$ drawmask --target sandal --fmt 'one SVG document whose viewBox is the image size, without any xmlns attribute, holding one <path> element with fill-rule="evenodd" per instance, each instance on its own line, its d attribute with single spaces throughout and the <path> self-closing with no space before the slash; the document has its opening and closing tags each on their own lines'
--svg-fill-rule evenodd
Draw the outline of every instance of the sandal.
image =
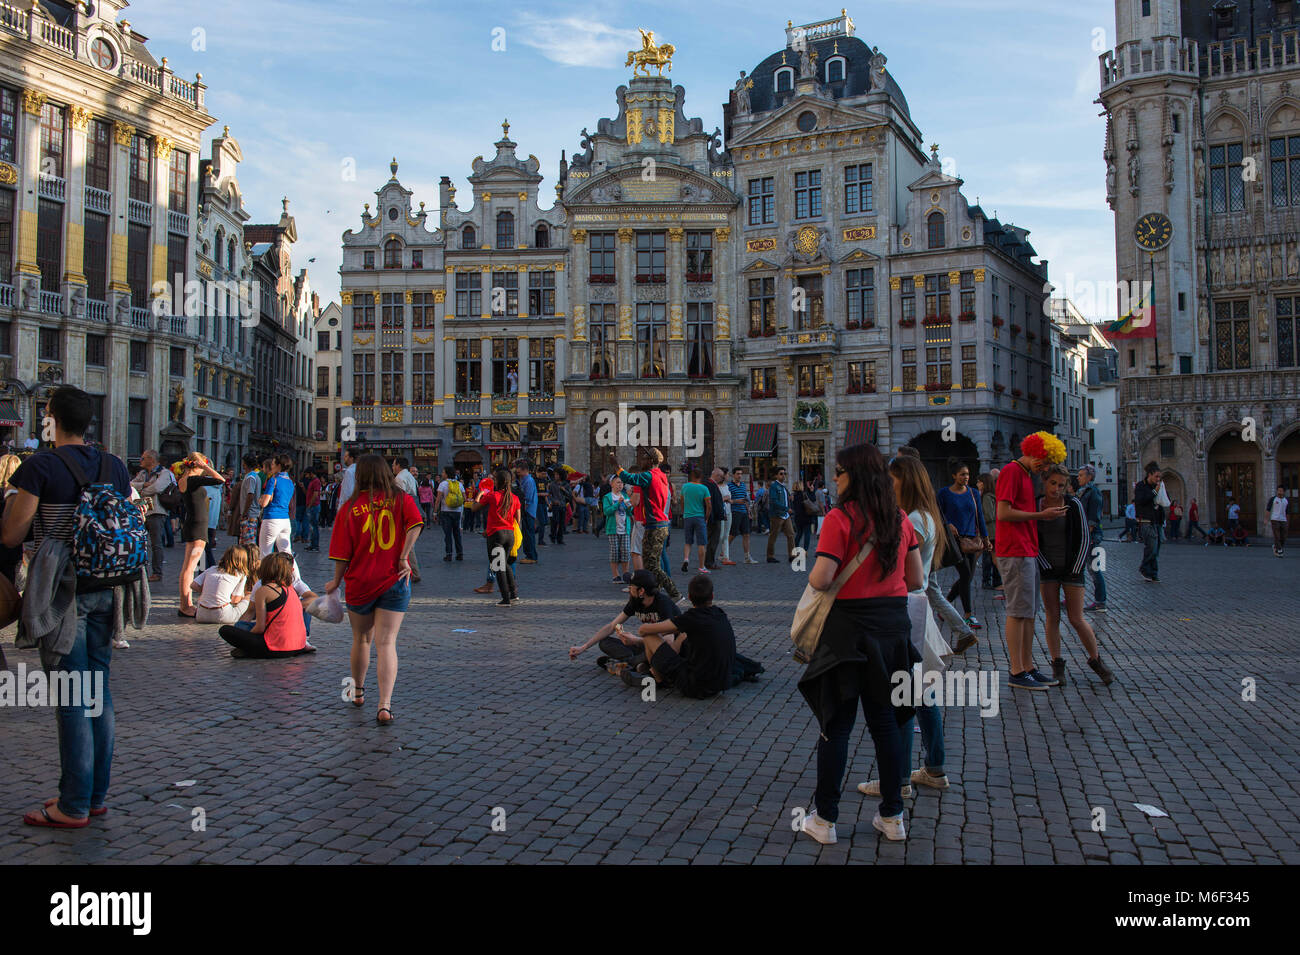
<svg viewBox="0 0 1300 955">
<path fill-rule="evenodd" d="M 101 817 L 107 814 L 109 808 L 105 807 L 93 808 L 89 810 L 89 817 Z M 44 807 L 47 809 L 56 805 L 58 801 L 58 797 L 54 797 L 44 802 Z"/>
<path fill-rule="evenodd" d="M 377 713 L 377 721 L 378 725 L 383 726 L 391 725 L 395 720 L 389 707 L 381 707 Z M 388 713 L 388 719 L 382 719 L 381 714 Z"/>
<path fill-rule="evenodd" d="M 357 707 L 363 707 L 365 700 L 365 686 L 354 687 L 354 695 L 352 701 L 353 705 Z"/>
<path fill-rule="evenodd" d="M 35 812 L 27 813 L 23 818 L 24 823 L 31 826 L 61 829 L 77 829 L 87 827 L 90 821 L 89 816 L 83 819 L 72 822 L 64 822 L 54 819 L 43 806 L 39 811 L 39 814 Z"/>
</svg>

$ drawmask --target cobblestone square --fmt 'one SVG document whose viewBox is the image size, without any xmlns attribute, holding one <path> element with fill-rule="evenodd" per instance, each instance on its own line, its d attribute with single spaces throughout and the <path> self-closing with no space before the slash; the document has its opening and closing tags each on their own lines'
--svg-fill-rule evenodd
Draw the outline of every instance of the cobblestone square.
<svg viewBox="0 0 1300 955">
<path fill-rule="evenodd" d="M 950 789 L 908 799 L 909 839 L 885 843 L 870 826 L 876 803 L 853 790 L 873 773 L 871 746 L 859 721 L 835 846 L 823 847 L 792 831 L 793 812 L 809 804 L 815 780 L 815 724 L 795 686 L 800 669 L 788 659 L 790 617 L 805 578 L 780 565 L 724 567 L 715 577 L 719 603 L 732 618 L 741 651 L 765 664 L 764 677 L 704 703 L 663 691 L 650 703 L 593 665 L 596 649 L 571 664 L 565 651 L 614 615 L 626 596 L 608 580 L 605 541 L 578 536 L 542 550 L 540 564 L 520 568 L 521 605 L 508 609 L 472 592 L 486 566 L 475 540 L 462 563 L 444 564 L 436 531 L 418 545 L 425 573 L 402 629 L 394 727 L 377 727 L 373 703 L 359 710 L 341 700 L 351 638 L 346 624 L 312 626 L 316 655 L 284 662 L 233 660 L 211 626 L 175 623 L 176 599 L 159 583 L 150 626 L 114 655 L 112 684 L 118 733 L 109 814 L 82 832 L 37 830 L 21 825 L 21 814 L 57 791 L 57 747 L 52 713 L 22 708 L 0 712 L 1 863 L 530 863 L 1296 863 L 1300 797 L 1297 720 L 1300 674 L 1294 668 L 1300 600 L 1287 584 L 1295 557 L 1277 561 L 1266 547 L 1226 550 L 1167 545 L 1158 586 L 1138 579 L 1138 546 L 1108 542 L 1110 612 L 1095 618 L 1101 645 L 1119 678 L 1106 689 L 1088 671 L 1071 631 L 1063 637 L 1072 681 L 1063 691 L 1012 695 L 1007 688 L 1000 602 L 977 590 L 982 642 L 958 665 L 998 670 L 999 712 L 985 719 L 974 706 L 945 711 Z M 301 567 L 309 584 L 324 582 L 324 555 L 304 554 Z M 9 668 L 39 666 L 35 653 L 8 646 Z M 1168 818 L 1147 818 L 1134 803 L 1157 805 Z M 1243 701 L 1243 680 L 1250 678 L 1257 698 Z M 1093 831 L 1098 809 L 1105 811 L 1105 830 Z M 169 580 L 180 551 L 167 551 Z M 1045 659 L 1039 620 L 1036 660 Z"/>
</svg>

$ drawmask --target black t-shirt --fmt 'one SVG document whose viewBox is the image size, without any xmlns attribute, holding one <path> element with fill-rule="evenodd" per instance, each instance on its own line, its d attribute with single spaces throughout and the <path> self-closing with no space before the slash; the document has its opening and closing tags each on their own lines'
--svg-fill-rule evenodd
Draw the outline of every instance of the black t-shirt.
<svg viewBox="0 0 1300 955">
<path fill-rule="evenodd" d="M 185 520 L 189 526 L 207 528 L 209 512 L 209 497 L 204 489 L 208 487 L 224 486 L 224 480 L 207 475 L 189 476 L 186 483 L 186 489 L 183 493 L 185 498 L 186 510 Z"/>
<path fill-rule="evenodd" d="M 631 619 L 635 618 L 644 623 L 656 623 L 676 617 L 680 612 L 675 602 L 663 590 L 655 593 L 650 607 L 646 607 L 641 598 L 631 598 L 623 609 L 623 614 Z"/>
<path fill-rule="evenodd" d="M 671 619 L 675 627 L 686 634 L 680 652 L 685 668 L 676 681 L 680 689 L 698 695 L 710 695 L 723 691 L 730 685 L 731 673 L 736 651 L 734 632 L 725 612 L 719 607 L 710 605 L 706 607 L 693 607 Z"/>
<path fill-rule="evenodd" d="M 32 527 L 34 547 L 39 547 L 46 536 L 71 543 L 75 527 L 75 513 L 80 500 L 80 493 L 69 469 L 52 449 L 31 455 L 11 476 L 10 485 L 30 493 L 40 499 Z M 90 482 L 98 484 L 103 452 L 84 445 L 66 445 Z M 111 483 L 125 498 L 131 495 L 130 478 L 123 461 L 109 454 Z"/>
<path fill-rule="evenodd" d="M 708 479 L 705 483 L 709 491 L 711 503 L 710 511 L 708 519 L 708 524 L 721 524 L 724 502 L 717 484 L 712 479 Z"/>
</svg>

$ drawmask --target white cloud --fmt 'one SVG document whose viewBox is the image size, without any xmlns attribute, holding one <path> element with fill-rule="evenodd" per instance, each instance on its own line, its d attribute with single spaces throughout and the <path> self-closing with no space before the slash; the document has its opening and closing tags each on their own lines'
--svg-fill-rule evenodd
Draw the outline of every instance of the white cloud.
<svg viewBox="0 0 1300 955">
<path fill-rule="evenodd" d="M 620 29 L 598 22 L 574 16 L 559 18 L 546 18 L 526 13 L 520 19 L 520 27 L 525 28 L 512 36 L 507 32 L 507 42 L 514 39 L 538 50 L 548 59 L 566 66 L 593 66 L 605 68 L 622 67 L 629 49 L 641 47 L 640 35 L 636 30 Z M 656 37 L 656 42 L 662 42 L 662 38 Z"/>
</svg>

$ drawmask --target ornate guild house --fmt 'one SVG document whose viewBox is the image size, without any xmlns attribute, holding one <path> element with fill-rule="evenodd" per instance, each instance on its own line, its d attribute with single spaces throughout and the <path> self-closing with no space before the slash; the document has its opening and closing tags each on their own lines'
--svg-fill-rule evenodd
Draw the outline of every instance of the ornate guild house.
<svg viewBox="0 0 1300 955">
<path fill-rule="evenodd" d="M 569 277 L 571 357 L 566 366 L 568 460 L 581 470 L 608 471 L 608 447 L 597 447 L 597 416 L 601 410 L 617 411 L 621 403 L 645 412 L 684 410 L 683 421 L 703 422 L 702 455 L 689 461 L 706 469 L 731 462 L 740 451 L 736 446 L 739 381 L 733 359 L 731 307 L 735 294 L 733 240 L 739 203 L 731 160 L 721 149 L 720 132 L 706 133 L 701 120 L 686 118 L 684 88 L 649 72 L 668 63 L 673 48 L 653 44 L 653 34 L 643 31 L 644 48 L 628 55 L 636 75 L 616 92 L 618 115 L 598 120 L 595 131 L 582 130 L 581 152 L 561 168 L 561 193 L 571 229 L 573 264 Z M 675 472 L 687 461 L 683 442 L 662 434 L 665 453 Z"/>
</svg>

